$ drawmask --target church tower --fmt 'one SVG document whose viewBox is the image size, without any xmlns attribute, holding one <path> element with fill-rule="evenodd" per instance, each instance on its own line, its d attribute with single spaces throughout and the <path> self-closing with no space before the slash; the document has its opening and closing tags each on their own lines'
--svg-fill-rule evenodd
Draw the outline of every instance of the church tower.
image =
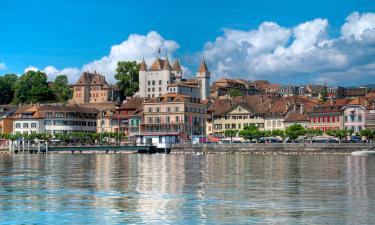
<svg viewBox="0 0 375 225">
<path fill-rule="evenodd" d="M 145 98 L 148 96 L 147 93 L 147 66 L 144 59 L 143 59 L 140 66 L 139 73 L 139 96 Z"/>
<path fill-rule="evenodd" d="M 177 82 L 181 81 L 182 77 L 182 70 L 178 59 L 177 58 L 173 64 L 172 71 L 172 73 Z"/>
<path fill-rule="evenodd" d="M 200 82 L 201 98 L 203 100 L 205 100 L 209 98 L 210 94 L 210 73 L 208 69 L 204 59 L 203 59 L 196 75 L 197 80 Z"/>
</svg>

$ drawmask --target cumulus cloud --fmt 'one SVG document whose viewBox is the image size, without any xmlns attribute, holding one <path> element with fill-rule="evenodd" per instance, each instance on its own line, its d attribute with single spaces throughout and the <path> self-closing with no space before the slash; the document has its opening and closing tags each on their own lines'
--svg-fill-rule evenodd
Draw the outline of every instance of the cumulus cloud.
<svg viewBox="0 0 375 225">
<path fill-rule="evenodd" d="M 206 42 L 202 53 L 210 65 L 215 78 L 226 76 L 234 76 L 249 79 L 270 79 L 281 78 L 291 81 L 298 80 L 318 82 L 324 78 L 328 81 L 338 79 L 343 81 L 351 76 L 365 77 L 369 80 L 374 77 L 375 71 L 371 65 L 375 63 L 375 13 L 360 14 L 355 12 L 347 17 L 346 21 L 341 28 L 341 35 L 331 39 L 328 34 L 329 22 L 325 19 L 319 18 L 302 23 L 294 27 L 282 27 L 273 22 L 264 22 L 255 30 L 246 31 L 240 30 L 224 30 L 224 34 L 212 42 Z"/>
<path fill-rule="evenodd" d="M 108 81 L 115 82 L 114 76 L 118 61 L 123 61 L 130 60 L 141 61 L 143 57 L 149 65 L 153 60 L 154 60 L 160 48 L 164 54 L 168 53 L 168 55 L 171 59 L 173 56 L 173 52 L 179 48 L 179 45 L 175 41 L 171 40 L 165 40 L 161 35 L 154 31 L 150 31 L 147 35 L 143 35 L 133 34 L 128 37 L 128 39 L 117 45 L 112 46 L 109 54 L 105 56 L 100 59 L 90 63 L 83 66 L 83 71 L 96 71 L 105 75 Z"/>
<path fill-rule="evenodd" d="M 53 66 L 48 66 L 41 70 L 36 67 L 32 66 L 28 66 L 24 71 L 24 72 L 31 71 L 41 71 L 45 73 L 47 75 L 48 81 L 54 81 L 55 78 L 59 75 L 65 75 L 68 77 L 68 81 L 71 83 L 73 83 L 77 81 L 80 75 L 81 71 L 80 69 L 76 68 L 65 68 L 61 70 L 60 70 Z"/>
<path fill-rule="evenodd" d="M 0 62 L 0 70 L 6 69 L 6 64 L 2 62 Z"/>
</svg>

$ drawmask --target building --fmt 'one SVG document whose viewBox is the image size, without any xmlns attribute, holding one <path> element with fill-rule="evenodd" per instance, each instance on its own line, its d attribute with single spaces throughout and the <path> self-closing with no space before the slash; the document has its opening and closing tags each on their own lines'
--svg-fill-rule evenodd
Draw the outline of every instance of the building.
<svg viewBox="0 0 375 225">
<path fill-rule="evenodd" d="M 65 134 L 73 132 L 96 132 L 96 119 L 98 111 L 94 109 L 86 108 L 75 106 L 47 105 L 23 105 L 16 110 L 12 116 L 13 122 L 13 133 L 29 134 L 34 133 L 48 133 L 53 135 L 58 134 Z"/>
<path fill-rule="evenodd" d="M 117 101 L 120 96 L 121 92 L 119 88 L 115 85 L 111 85 L 107 83 L 104 76 L 95 72 L 94 73 L 84 72 L 76 83 L 73 87 L 73 98 L 69 101 L 73 104 L 97 103 L 105 103 Z"/>
<path fill-rule="evenodd" d="M 250 96 L 243 96 L 234 98 L 220 99 L 216 99 L 213 104 L 209 107 L 208 112 L 209 117 L 208 119 L 209 123 L 208 126 L 212 127 L 212 131 L 209 133 L 217 137 L 225 137 L 225 130 L 241 130 L 247 126 L 253 125 L 257 127 L 261 130 L 264 130 L 264 118 L 265 114 L 269 111 L 270 107 L 276 100 L 274 96 L 270 95 L 254 95 Z"/>
<path fill-rule="evenodd" d="M 253 81 L 252 84 L 255 88 L 255 89 L 259 90 L 261 94 L 271 94 L 279 93 L 280 87 L 280 85 L 278 84 L 272 84 L 268 81 L 264 80 L 255 80 L 257 81 Z"/>
<path fill-rule="evenodd" d="M 352 99 L 363 97 L 366 97 L 368 94 L 369 93 L 368 88 L 362 87 L 358 87 L 360 88 L 345 88 L 344 90 L 344 94 L 345 98 Z"/>
<path fill-rule="evenodd" d="M 334 86 L 332 87 L 328 87 L 326 88 L 327 94 L 327 98 L 329 98 L 340 99 L 344 97 L 344 94 L 345 88 L 338 86 Z"/>
<path fill-rule="evenodd" d="M 170 65 L 168 57 L 166 57 L 165 60 L 157 58 L 148 69 L 144 59 L 141 63 L 139 73 L 139 96 L 145 98 L 161 97 L 163 95 L 169 93 L 169 85 L 181 82 L 182 78 L 182 72 L 180 64 L 178 60 L 174 62 L 173 66 Z M 203 59 L 198 70 L 195 78 L 198 82 L 199 87 L 200 91 L 200 99 L 205 99 L 209 98 L 209 89 L 210 73 L 208 69 L 204 60 Z"/>
<path fill-rule="evenodd" d="M 141 125 L 141 132 L 138 136 L 138 143 L 151 143 L 156 144 L 165 143 L 166 139 L 175 143 L 181 141 L 191 140 L 193 135 L 204 135 L 205 133 L 206 109 L 204 104 L 199 101 L 195 101 L 192 97 L 174 93 L 169 93 L 159 97 L 153 98 L 144 102 L 143 103 L 143 117 Z"/>
<path fill-rule="evenodd" d="M 144 99 L 139 97 L 134 97 L 126 100 L 123 104 L 119 105 L 111 110 L 100 110 L 97 119 L 97 133 L 111 132 L 115 133 L 119 132 L 123 134 L 127 137 L 131 139 L 140 132 L 139 130 L 142 116 L 143 104 Z"/>
<path fill-rule="evenodd" d="M 282 86 L 281 86 L 279 90 L 279 94 L 283 97 L 285 97 L 298 96 L 299 94 L 299 88 L 297 86 L 291 85 L 284 85 Z"/>
<path fill-rule="evenodd" d="M 368 98 L 357 98 L 352 100 L 345 106 L 344 107 L 344 128 L 348 130 L 351 130 L 356 133 L 366 128 L 374 128 L 371 126 L 374 121 L 375 123 L 375 115 L 373 112 L 374 108 L 375 109 L 373 104 L 371 104 Z"/>
<path fill-rule="evenodd" d="M 336 99 L 331 98 L 330 101 L 324 103 L 320 105 L 316 105 L 313 109 L 309 114 L 310 119 L 310 123 L 309 127 L 313 129 L 318 129 L 324 132 L 328 130 L 336 130 L 344 128 L 343 113 L 344 108 L 350 100 L 344 99 Z"/>
<path fill-rule="evenodd" d="M 244 95 L 251 95 L 258 94 L 261 92 L 258 90 L 248 81 L 240 79 L 230 79 L 224 78 L 218 80 L 214 82 L 210 88 L 210 94 L 211 98 L 218 98 L 218 97 L 227 95 L 228 93 L 231 89 L 235 89 L 239 91 Z"/>
<path fill-rule="evenodd" d="M 0 107 L 0 134 L 11 134 L 13 130 L 13 122 L 12 118 L 11 118 L 13 114 L 17 109 L 17 107 L 15 106 L 9 106 L 5 107 Z"/>
<path fill-rule="evenodd" d="M 291 125 L 296 124 L 301 124 L 303 127 L 308 128 L 309 118 L 307 112 L 311 111 L 314 105 L 317 105 L 306 98 L 300 97 L 285 97 L 275 102 L 267 113 L 265 117 L 265 130 L 270 130 L 270 131 L 278 129 L 284 130 Z"/>
</svg>

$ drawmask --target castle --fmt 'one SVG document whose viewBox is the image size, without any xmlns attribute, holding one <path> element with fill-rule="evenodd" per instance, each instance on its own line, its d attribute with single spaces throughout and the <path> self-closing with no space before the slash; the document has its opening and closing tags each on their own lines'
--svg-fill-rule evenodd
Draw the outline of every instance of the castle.
<svg viewBox="0 0 375 225">
<path fill-rule="evenodd" d="M 84 72 L 76 83 L 73 88 L 73 97 L 70 102 L 75 104 L 96 103 L 105 103 L 112 102 L 116 101 L 120 94 L 121 90 L 115 85 L 111 85 L 107 83 L 104 76 L 95 72 L 94 73 Z"/>
<path fill-rule="evenodd" d="M 158 97 L 171 92 L 170 86 L 174 84 L 185 84 L 186 82 L 182 77 L 182 70 L 179 62 L 177 59 L 173 64 L 173 66 L 170 65 L 167 55 L 165 59 L 157 58 L 148 69 L 147 65 L 143 59 L 140 66 L 139 75 L 139 96 L 145 98 L 149 98 Z M 199 88 L 200 96 L 199 96 L 201 100 L 205 100 L 209 98 L 210 73 L 204 60 L 202 60 L 194 81 L 196 82 L 189 82 L 189 86 L 191 83 L 195 83 L 196 88 Z"/>
</svg>

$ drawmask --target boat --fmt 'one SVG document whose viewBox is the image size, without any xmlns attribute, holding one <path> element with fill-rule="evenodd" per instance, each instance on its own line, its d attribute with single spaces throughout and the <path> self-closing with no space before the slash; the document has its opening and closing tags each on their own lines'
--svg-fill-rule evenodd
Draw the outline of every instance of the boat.
<svg viewBox="0 0 375 225">
<path fill-rule="evenodd" d="M 350 154 L 353 156 L 375 156 L 375 151 L 371 150 L 363 150 L 361 151 L 355 151 Z"/>
</svg>

